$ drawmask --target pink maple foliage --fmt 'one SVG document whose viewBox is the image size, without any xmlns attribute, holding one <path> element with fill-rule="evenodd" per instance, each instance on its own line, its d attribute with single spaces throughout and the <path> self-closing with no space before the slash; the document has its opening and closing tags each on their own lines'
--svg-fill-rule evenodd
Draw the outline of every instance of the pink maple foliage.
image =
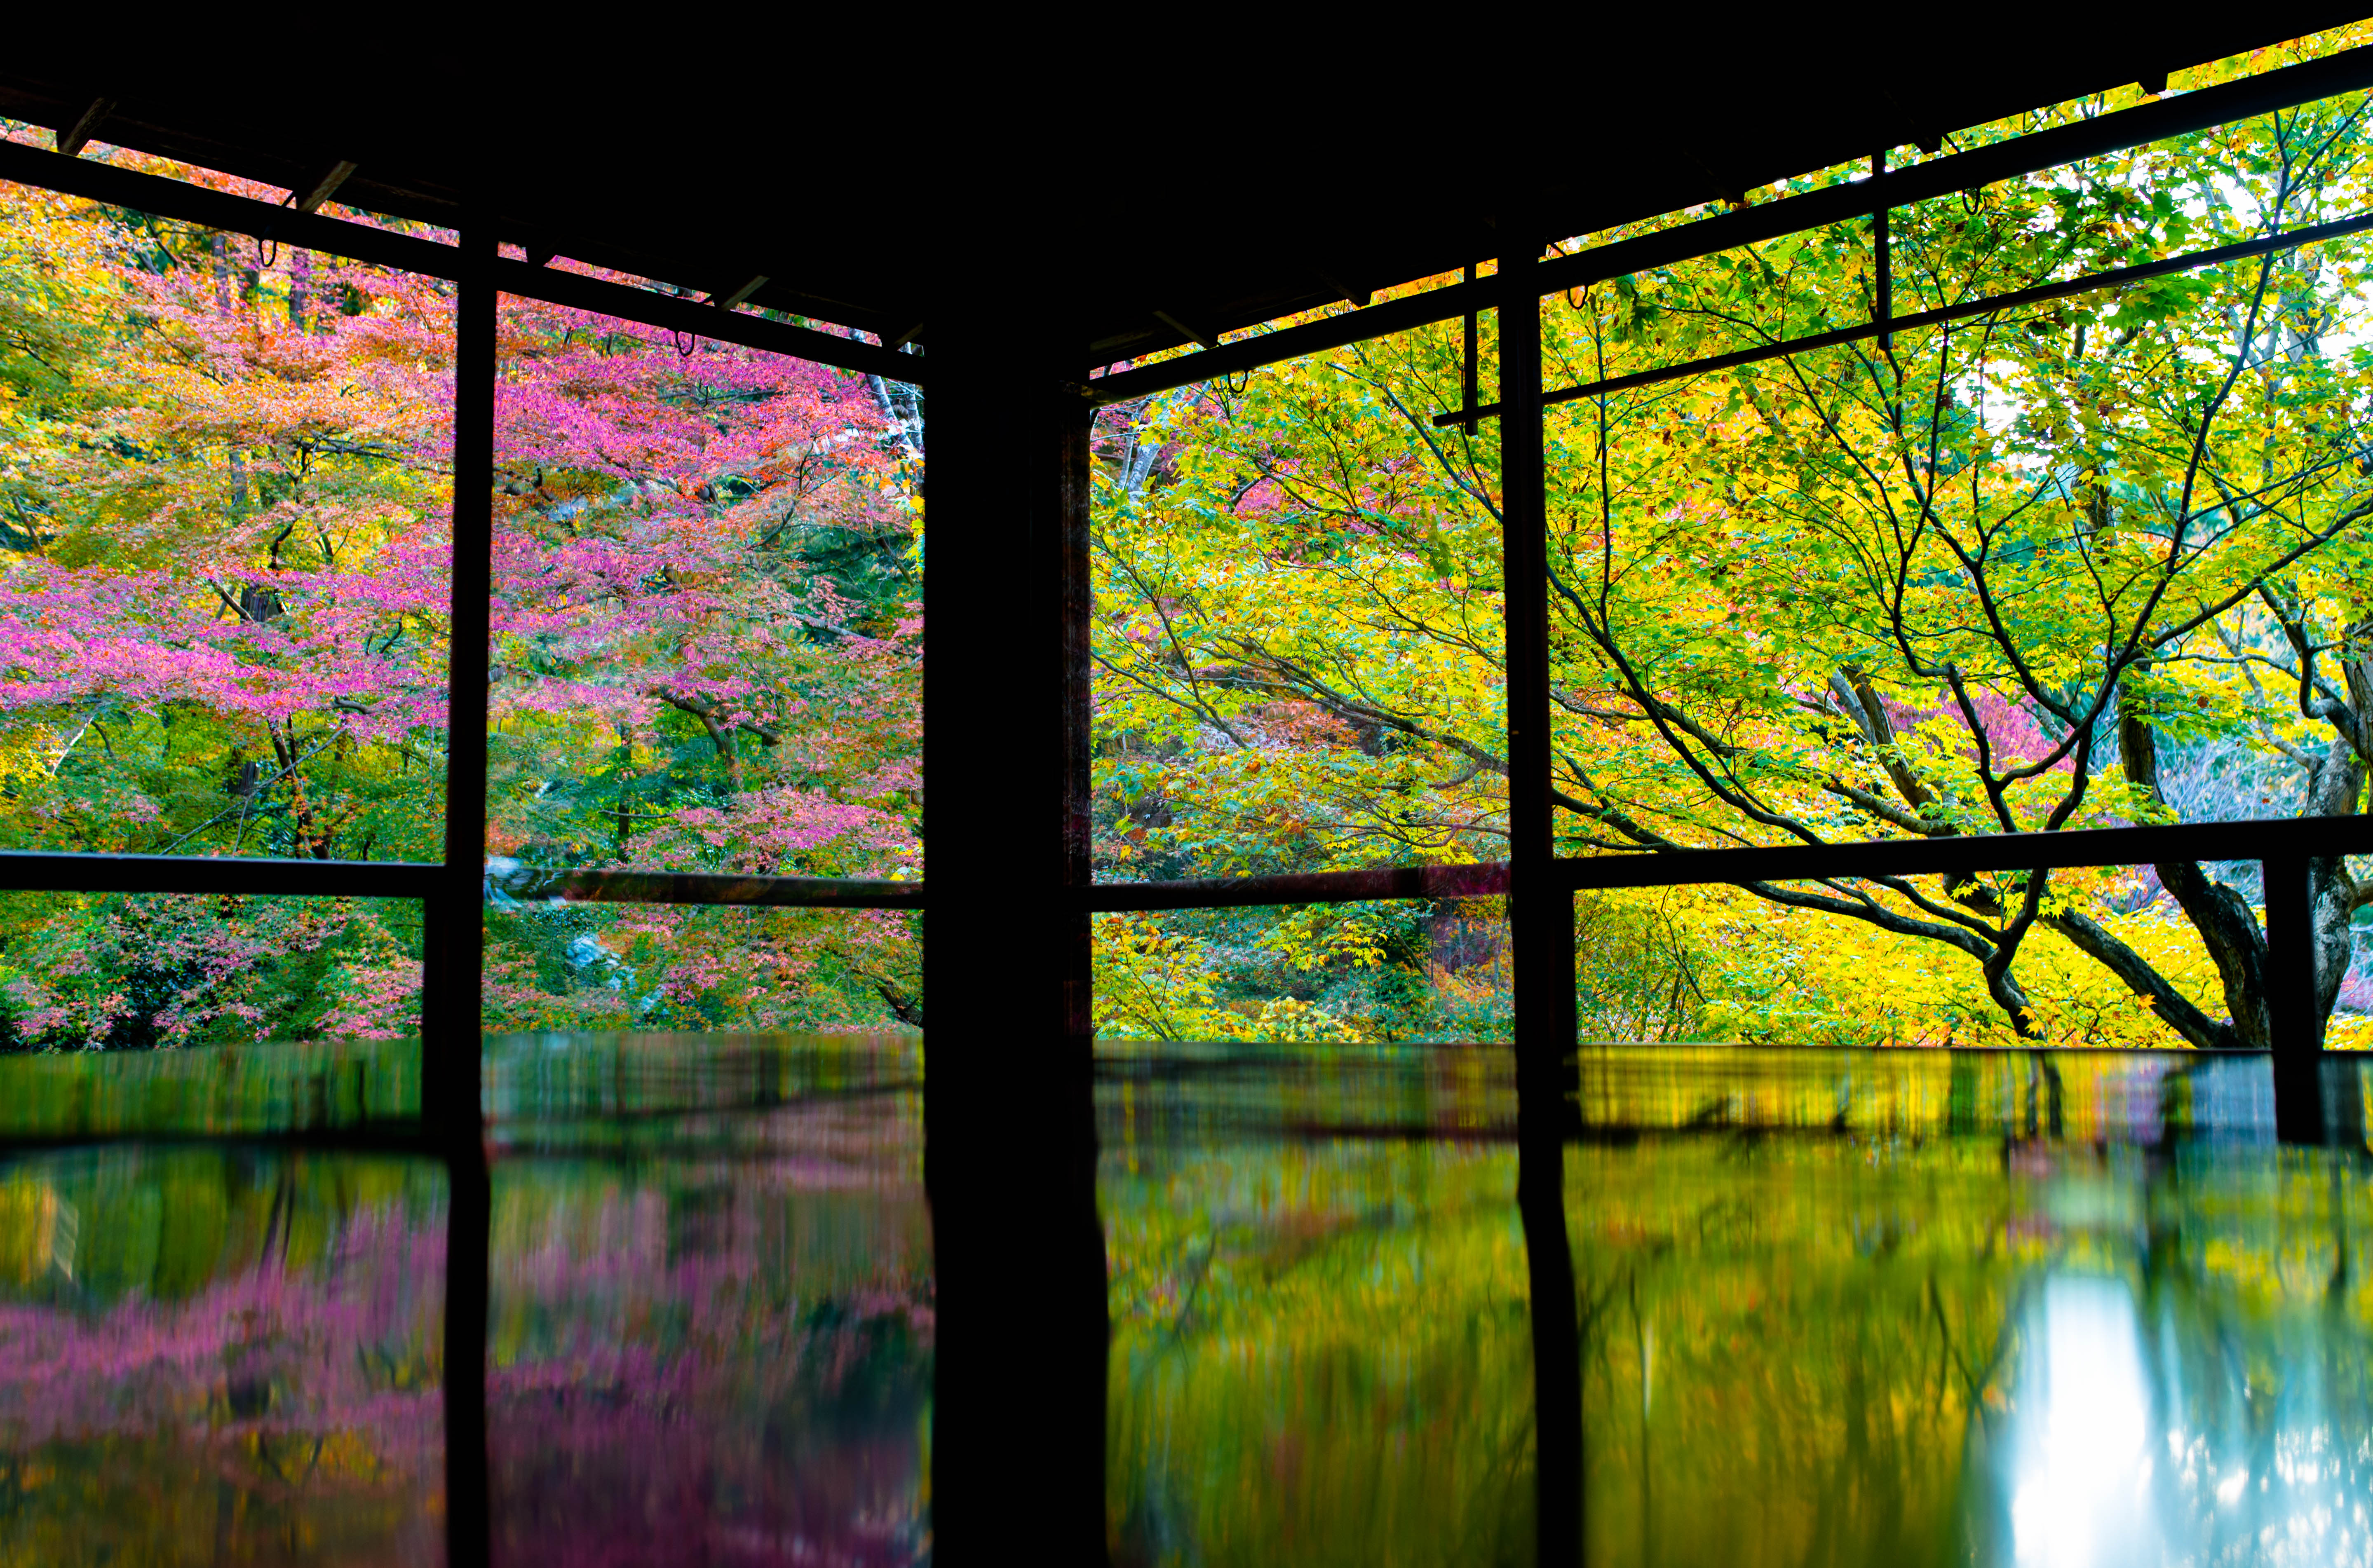
<svg viewBox="0 0 2373 1568">
<path fill-rule="evenodd" d="M 438 280 L 81 209 L 15 203 L 0 191 L 0 229 L 53 277 L 71 277 L 68 394 L 7 436 L 6 479 L 23 524 L 0 552 L 0 845 L 336 858 L 432 859 L 440 849 L 451 539 L 454 287 Z M 916 593 L 919 419 L 896 418 L 869 382 L 815 364 L 507 296 L 500 303 L 491 661 L 496 761 L 487 848 L 536 865 L 606 865 L 836 876 L 919 876 L 921 610 Z M 176 934 L 144 969 L 92 908 L 6 986 L 19 1038 L 63 1044 L 102 1037 L 133 1013 L 163 1042 L 291 1028 L 301 1020 L 227 994 L 155 1011 L 151 995 L 263 962 L 225 928 Z M 684 948 L 666 990 L 696 1012 L 699 975 L 714 989 L 833 990 L 810 1020 L 882 1005 L 860 971 L 913 967 L 910 938 L 824 922 L 778 923 L 762 945 L 699 953 L 696 917 L 645 914 L 614 941 Z M 413 927 L 387 922 L 398 941 L 342 955 L 338 979 L 301 1027 L 379 1036 L 408 1030 L 420 965 Z M 577 981 L 555 977 L 550 923 L 497 931 L 497 967 L 563 1016 Z M 254 196 L 249 182 L 176 167 L 163 170 Z M 845 540 L 871 565 L 820 566 Z M 286 921 L 256 928 L 267 945 L 297 931 Z"/>
</svg>

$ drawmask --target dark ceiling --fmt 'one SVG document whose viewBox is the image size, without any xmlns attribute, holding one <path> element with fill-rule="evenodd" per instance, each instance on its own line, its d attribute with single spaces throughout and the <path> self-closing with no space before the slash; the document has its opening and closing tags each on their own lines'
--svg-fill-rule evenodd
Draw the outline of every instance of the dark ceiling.
<svg viewBox="0 0 2373 1568">
<path fill-rule="evenodd" d="M 392 215 L 450 224 L 472 201 L 492 210 L 505 238 L 715 294 L 769 278 L 751 300 L 895 338 L 960 301 L 976 309 L 1025 276 L 1036 299 L 1059 298 L 1081 369 L 1184 342 L 1164 319 L 1212 334 L 1493 255 L 1511 238 L 1586 233 L 2339 24 L 2357 17 L 2359 7 L 2275 3 L 2227 12 L 2010 3 L 1913 25 L 1901 8 L 1834 7 L 1759 20 L 1680 6 L 1621 20 L 1578 9 L 1515 20 L 1454 9 L 1357 21 L 1293 40 L 1213 27 L 1018 31 L 976 20 L 920 49 L 883 26 L 669 31 L 581 44 L 523 37 L 460 64 L 413 43 L 327 48 L 309 38 L 218 47 L 126 52 L 87 35 L 17 41 L 0 79 L 0 116 L 70 127 L 101 97 L 115 102 L 96 137 L 292 189 L 342 159 L 357 166 L 337 199 Z"/>
</svg>

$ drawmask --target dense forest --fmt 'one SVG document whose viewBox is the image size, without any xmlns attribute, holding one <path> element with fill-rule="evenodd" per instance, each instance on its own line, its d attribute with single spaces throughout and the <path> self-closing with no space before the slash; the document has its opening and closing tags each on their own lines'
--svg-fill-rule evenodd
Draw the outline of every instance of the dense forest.
<svg viewBox="0 0 2373 1568">
<path fill-rule="evenodd" d="M 1560 851 L 1583 855 L 2363 811 L 2373 759 L 2371 241 L 2355 234 L 2098 291 L 1650 382 L 1625 379 L 1871 319 L 1884 271 L 1892 318 L 2355 215 L 2368 196 L 2366 102 L 2312 104 L 1891 211 L 1543 299 L 1551 389 L 1549 443 Z M 915 389 L 509 296 L 499 327 L 487 1027 L 921 1028 L 917 920 L 891 913 L 567 907 L 532 896 L 536 868 L 603 865 L 919 877 L 924 404 Z M 452 453 L 450 285 L 24 189 L 0 192 L 0 847 L 421 860 L 438 842 Z M 1472 389 L 1457 319 L 1100 411 L 1093 511 L 1096 859 L 1107 881 L 1502 858 L 1507 800 L 1497 423 L 1457 411 L 1495 395 L 1497 321 L 1481 314 Z M 1584 896 L 1574 909 L 1584 1036 L 1635 1040 L 2252 1045 L 2267 1038 L 2262 893 L 2253 865 L 2167 865 Z M 138 1046 L 217 1039 L 407 1032 L 419 981 L 417 912 L 358 901 L 0 896 L 0 1014 L 17 1044 Z M 1096 1024 L 1107 1037 L 1374 1041 L 1506 1037 L 1504 912 L 1474 900 L 1099 918 Z M 2336 855 L 2314 862 L 2319 982 L 2332 1044 L 2373 1041 L 2372 888 Z M 2132 87 L 1887 154 L 1942 157 L 2126 106 Z M 2176 75 L 2176 92 L 2356 43 L 2345 30 Z M 1738 194 L 1748 205 L 1867 176 L 1859 164 Z M 1706 216 L 1695 209 L 1552 245 L 1567 253 Z M 103 148 L 95 155 L 273 200 L 239 180 Z"/>
<path fill-rule="evenodd" d="M 1865 217 L 1546 297 L 1555 792 L 1561 853 L 1584 855 L 2363 811 L 2373 751 L 2373 453 L 2368 451 L 2367 241 L 2359 234 L 2049 301 L 1648 382 L 1633 377 L 1873 320 L 1882 235 Z M 1096 537 L 1103 851 L 1114 877 L 1156 877 L 1502 858 L 1507 828 L 1497 424 L 1457 412 L 1495 396 L 1495 320 L 1484 312 L 1475 398 L 1457 320 L 1107 410 Z M 2257 868 L 2170 864 L 2098 872 L 1764 885 L 1578 899 L 1583 1028 L 1587 1038 L 2250 1045 L 2268 1038 Z M 1885 231 L 1889 319 L 2357 215 L 2368 198 L 2367 102 L 2352 95 L 1893 210 Z M 1183 1036 L 1275 1019 L 1306 1039 L 1425 1031 L 1491 989 L 1502 957 L 1483 910 L 1448 935 L 1413 915 L 1365 909 L 1296 914 L 1260 930 L 1237 914 L 1109 920 L 1105 968 L 1145 977 L 1100 1002 L 1113 1026 Z M 2334 855 L 2313 863 L 2320 991 L 2332 1044 L 2366 1040 L 2373 981 L 2360 951 L 2373 890 Z M 1946 155 L 2127 106 L 2136 87 L 1953 134 Z M 2176 75 L 2177 91 L 2357 42 L 2338 33 Z M 1864 163 L 1741 195 L 1750 204 L 1867 177 Z M 1568 253 L 1704 216 L 1701 210 L 1557 243 Z M 1421 971 L 1451 1008 L 1411 1007 L 1403 977 Z"/>
<path fill-rule="evenodd" d="M 453 286 L 15 187 L 0 189 L 0 847 L 419 861 L 440 854 L 450 554 Z M 821 876 L 919 876 L 919 563 L 914 479 L 920 411 L 908 392 L 808 364 L 506 296 L 500 318 L 485 1018 L 490 1027 L 809 1028 L 920 1022 L 914 933 L 897 914 L 565 907 L 509 897 L 522 868 L 622 864 Z M 350 900 L 0 895 L 0 1005 L 18 1042 L 123 1047 L 273 1035 L 412 1033 L 420 972 L 417 908 Z M 159 170 L 269 198 L 238 181 L 168 166 Z"/>
</svg>

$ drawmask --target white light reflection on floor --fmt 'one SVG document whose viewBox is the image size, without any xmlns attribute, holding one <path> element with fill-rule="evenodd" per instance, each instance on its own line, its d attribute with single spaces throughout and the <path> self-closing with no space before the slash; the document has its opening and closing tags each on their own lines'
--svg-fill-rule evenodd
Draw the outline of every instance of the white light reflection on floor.
<svg viewBox="0 0 2373 1568">
<path fill-rule="evenodd" d="M 2335 1428 L 2329 1414 L 2335 1376 L 2350 1389 L 2344 1408 L 2358 1409 L 2364 1381 L 2355 1327 L 2320 1312 L 2250 1323 L 2239 1315 L 2195 1318 L 2196 1297 L 2167 1297 L 2146 1326 L 2130 1283 L 2116 1277 L 2065 1275 L 2050 1278 L 2020 1316 L 2020 1361 L 2000 1449 L 2008 1470 L 1997 1483 L 2009 1507 L 2009 1563 L 2036 1568 L 2373 1568 L 2373 1441 L 2355 1421 Z M 2229 1332 L 2246 1326 L 2255 1353 L 2235 1356 Z"/>
<path fill-rule="evenodd" d="M 2122 1281 L 2062 1276 L 2046 1282 L 2022 1381 L 2011 1505 L 2016 1561 L 2041 1568 L 2108 1568 L 2165 1560 L 2149 1506 L 2153 1459 L 2145 1444 L 2150 1407 L 2133 1297 Z"/>
</svg>

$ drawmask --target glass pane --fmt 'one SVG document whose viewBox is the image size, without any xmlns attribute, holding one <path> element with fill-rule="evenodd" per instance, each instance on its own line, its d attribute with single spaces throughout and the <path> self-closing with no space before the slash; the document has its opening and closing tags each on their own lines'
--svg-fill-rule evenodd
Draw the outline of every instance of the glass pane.
<svg viewBox="0 0 2373 1568">
<path fill-rule="evenodd" d="M 1161 1046 L 1107 1060 L 1099 1096 L 1099 1208 L 1105 1221 L 1112 1338 L 1107 1514 L 1116 1561 L 1260 1564 L 1286 1562 L 1438 1564 L 1531 1562 L 1534 1489 L 1527 1284 L 1505 1088 L 1486 1063 L 1507 1053 L 1422 1048 L 1321 1062 L 1301 1050 L 1200 1058 Z"/>
<path fill-rule="evenodd" d="M 1455 321 L 1254 372 L 1241 388 L 1209 384 L 1110 407 L 1098 414 L 1093 514 L 1095 876 L 1122 882 L 1505 858 L 1504 688 L 1494 442 L 1434 432 L 1429 416 L 1460 404 L 1462 327 Z"/>
<path fill-rule="evenodd" d="M 55 1563 L 287 1561 L 294 1541 L 309 1562 L 434 1562 L 444 1559 L 441 1393 L 446 1180 L 436 1162 L 311 1152 L 120 1145 L 0 1160 L 0 1420 L 11 1498 L 1 1538 L 20 1560 Z"/>
<path fill-rule="evenodd" d="M 507 1563 L 674 1561 L 910 1564 L 929 1557 L 926 1469 L 934 1318 L 929 1222 L 921 1187 L 919 1101 L 912 1043 L 676 1040 L 577 1035 L 498 1042 L 489 1063 L 497 1109 L 488 1388 L 496 1552 Z"/>
<path fill-rule="evenodd" d="M 909 389 L 801 361 L 505 296 L 497 395 L 497 643 L 490 761 L 488 853 L 530 866 L 620 865 L 820 877 L 920 876 L 920 399 Z"/>
<path fill-rule="evenodd" d="M 0 847 L 418 861 L 440 853 L 450 540 L 452 287 L 444 283 L 16 186 L 0 185 L 0 376 L 8 412 L 0 425 Z"/>
<path fill-rule="evenodd" d="M 1105 1040 L 1397 1043 L 1430 1040 L 1468 1041 L 1511 1039 L 1512 993 L 1504 899 L 1389 901 L 1097 915 L 1094 922 L 1094 1018 L 1097 1036 Z"/>
</svg>

